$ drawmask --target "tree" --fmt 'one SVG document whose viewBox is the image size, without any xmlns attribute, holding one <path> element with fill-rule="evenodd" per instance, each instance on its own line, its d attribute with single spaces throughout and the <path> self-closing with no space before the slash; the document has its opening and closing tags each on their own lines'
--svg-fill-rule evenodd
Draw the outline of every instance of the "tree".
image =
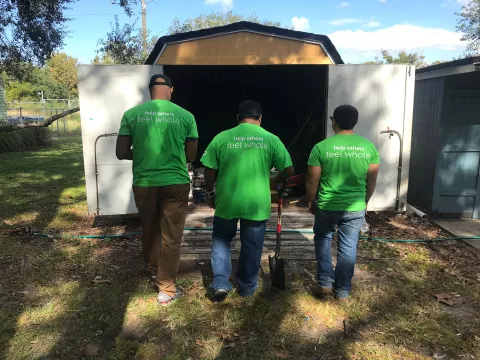
<svg viewBox="0 0 480 360">
<path fill-rule="evenodd" d="M 462 7 L 462 11 L 456 14 L 460 16 L 457 23 L 457 31 L 463 34 L 461 41 L 467 41 L 468 43 L 465 55 L 472 56 L 480 54 L 480 0 L 471 0 L 468 4 Z"/>
<path fill-rule="evenodd" d="M 63 14 L 67 7 L 73 0 L 0 0 L 0 62 L 4 67 L 8 66 L 13 67 L 22 62 L 29 61 L 40 65 L 44 63 L 53 51 L 63 45 L 63 39 L 66 33 L 65 24 L 68 20 Z"/>
<path fill-rule="evenodd" d="M 68 98 L 74 96 L 78 93 L 77 88 L 78 79 L 77 76 L 77 69 L 78 61 L 77 59 L 62 52 L 58 52 L 53 54 L 46 62 L 46 70 L 49 74 L 52 82 L 57 84 L 62 87 L 65 88 L 68 93 Z"/>
<path fill-rule="evenodd" d="M 425 57 L 422 52 L 416 52 L 408 53 L 404 50 L 400 51 L 396 57 L 392 56 L 389 51 L 381 49 L 382 56 L 382 60 L 376 57 L 374 61 L 368 61 L 364 64 L 409 64 L 414 65 L 417 67 L 423 67 L 427 65 L 425 62 Z"/>
<path fill-rule="evenodd" d="M 215 12 L 205 15 L 200 15 L 194 18 L 188 18 L 182 22 L 177 18 L 174 19 L 168 31 L 171 34 L 183 33 L 185 32 L 199 30 L 214 27 L 222 26 L 241 21 L 247 21 L 261 24 L 269 26 L 281 27 L 281 23 L 276 21 L 264 20 L 259 19 L 257 15 L 253 13 L 247 16 L 230 11 L 225 13 L 221 12 Z"/>
<path fill-rule="evenodd" d="M 70 19 L 63 13 L 68 9 L 68 5 L 76 0 L 0 0 L 0 73 L 6 71 L 17 76 L 21 73 L 23 64 L 29 62 L 41 67 L 51 55 L 55 51 L 63 46 L 63 40 L 67 32 L 66 24 Z M 118 5 L 123 8 L 128 16 L 132 15 L 132 6 L 135 2 L 128 0 L 119 0 Z"/>
<path fill-rule="evenodd" d="M 135 23 L 131 24 L 124 24 L 121 28 L 117 16 L 115 16 L 115 22 L 111 25 L 111 29 L 107 34 L 106 39 L 99 39 L 98 44 L 100 47 L 97 51 L 97 55 L 93 61 L 94 63 L 101 64 L 143 64 L 156 43 L 156 38 L 150 36 L 150 38 L 147 42 L 147 51 L 144 51 L 143 46 L 143 38 L 141 29 L 137 28 Z"/>
</svg>

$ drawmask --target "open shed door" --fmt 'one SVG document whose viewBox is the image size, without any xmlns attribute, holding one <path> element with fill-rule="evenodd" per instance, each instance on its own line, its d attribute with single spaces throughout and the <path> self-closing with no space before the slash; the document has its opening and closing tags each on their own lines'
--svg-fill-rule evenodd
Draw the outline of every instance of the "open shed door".
<svg viewBox="0 0 480 360">
<path fill-rule="evenodd" d="M 328 116 L 332 115 L 335 108 L 340 105 L 347 104 L 355 106 L 359 112 L 359 121 L 356 127 L 355 132 L 371 141 L 378 149 L 381 159 L 381 168 L 375 193 L 369 204 L 369 210 L 391 210 L 395 209 L 400 142 L 397 136 L 389 138 L 388 134 L 379 134 L 383 130 L 397 130 L 402 135 L 403 145 L 403 162 L 400 198 L 401 208 L 405 211 L 408 186 L 409 156 L 410 156 L 414 90 L 415 72 L 415 67 L 407 65 L 330 65 L 329 69 L 328 84 Z M 330 121 L 326 121 L 326 136 L 333 136 L 333 132 Z"/>
<path fill-rule="evenodd" d="M 148 88 L 150 77 L 154 74 L 162 73 L 162 66 L 150 65 L 127 66 L 117 65 L 112 66 L 100 65 L 80 65 L 78 69 L 79 91 L 84 162 L 88 209 L 90 214 L 111 215 L 137 213 L 132 190 L 132 166 L 131 161 L 119 161 L 115 155 L 116 135 L 103 137 L 101 135 L 117 133 L 123 113 L 130 108 L 150 99 Z M 97 165 L 97 173 L 95 169 L 95 160 Z"/>
</svg>

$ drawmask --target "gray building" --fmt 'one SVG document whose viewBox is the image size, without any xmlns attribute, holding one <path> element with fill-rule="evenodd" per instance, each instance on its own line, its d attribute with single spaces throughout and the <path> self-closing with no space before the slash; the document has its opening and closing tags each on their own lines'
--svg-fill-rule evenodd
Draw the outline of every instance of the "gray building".
<svg viewBox="0 0 480 360">
<path fill-rule="evenodd" d="M 449 217 L 480 218 L 480 57 L 473 57 L 418 69 L 416 73 L 415 93 L 408 202 L 434 215 Z"/>
</svg>

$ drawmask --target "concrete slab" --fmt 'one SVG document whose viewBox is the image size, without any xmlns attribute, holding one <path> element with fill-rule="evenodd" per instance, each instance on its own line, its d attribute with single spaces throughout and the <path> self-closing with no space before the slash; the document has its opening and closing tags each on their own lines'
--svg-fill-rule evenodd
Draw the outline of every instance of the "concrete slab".
<svg viewBox="0 0 480 360">
<path fill-rule="evenodd" d="M 457 236 L 465 236 L 469 237 L 474 236 L 480 236 L 480 219 L 458 219 L 454 220 L 450 219 L 439 219 L 434 221 L 435 223 L 447 231 Z M 480 240 L 463 240 L 466 242 L 480 250 Z"/>
</svg>

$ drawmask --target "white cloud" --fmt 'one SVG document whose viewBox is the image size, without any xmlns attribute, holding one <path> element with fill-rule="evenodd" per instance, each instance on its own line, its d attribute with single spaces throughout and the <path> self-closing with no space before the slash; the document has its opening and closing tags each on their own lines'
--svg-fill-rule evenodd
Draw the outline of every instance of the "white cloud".
<svg viewBox="0 0 480 360">
<path fill-rule="evenodd" d="M 372 31 L 356 30 L 357 31 L 346 30 L 338 31 L 331 34 L 329 36 L 335 46 L 339 49 L 344 49 L 348 51 L 360 52 L 377 51 L 381 49 L 392 50 L 405 50 L 434 48 L 451 50 L 462 48 L 466 45 L 460 41 L 461 34 L 446 29 L 438 28 L 429 28 L 408 24 L 401 24 L 386 28 Z"/>
<path fill-rule="evenodd" d="M 366 22 L 363 20 L 359 19 L 355 19 L 349 18 L 351 19 L 338 19 L 329 21 L 328 24 L 336 26 L 342 26 L 348 24 L 359 23 Z"/>
<path fill-rule="evenodd" d="M 469 0 L 456 0 L 457 4 L 459 4 L 463 6 L 469 5 L 467 4 L 471 1 Z"/>
<path fill-rule="evenodd" d="M 305 31 L 309 29 L 310 28 L 309 21 L 307 18 L 303 17 L 293 17 L 291 21 L 293 26 L 295 30 L 300 31 Z"/>
<path fill-rule="evenodd" d="M 366 23 L 365 27 L 379 27 L 381 24 L 379 22 L 375 21 L 368 21 L 370 22 Z"/>
<path fill-rule="evenodd" d="M 338 4 L 337 7 L 338 8 L 345 8 L 350 6 L 352 5 L 348 2 L 342 2 Z"/>
<path fill-rule="evenodd" d="M 205 5 L 221 5 L 224 10 L 229 10 L 233 8 L 233 0 L 205 0 Z"/>
<path fill-rule="evenodd" d="M 388 1 L 386 0 L 377 0 L 382 3 L 386 3 Z"/>
</svg>

